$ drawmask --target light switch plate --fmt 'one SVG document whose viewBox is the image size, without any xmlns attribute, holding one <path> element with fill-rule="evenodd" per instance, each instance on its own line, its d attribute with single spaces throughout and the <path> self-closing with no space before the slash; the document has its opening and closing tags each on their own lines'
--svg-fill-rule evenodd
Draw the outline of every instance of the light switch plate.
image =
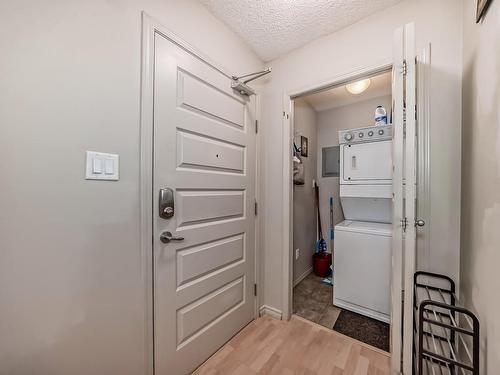
<svg viewBox="0 0 500 375">
<path fill-rule="evenodd" d="M 119 155 L 92 151 L 86 151 L 86 179 L 93 180 L 103 180 L 114 181 L 119 180 Z"/>
</svg>

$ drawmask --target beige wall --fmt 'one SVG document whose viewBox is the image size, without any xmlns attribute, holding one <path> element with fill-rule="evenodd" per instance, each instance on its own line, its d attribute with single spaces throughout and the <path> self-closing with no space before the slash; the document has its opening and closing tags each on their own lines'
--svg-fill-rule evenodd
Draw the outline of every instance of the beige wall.
<svg viewBox="0 0 500 375">
<path fill-rule="evenodd" d="M 318 112 L 318 183 L 320 187 L 320 202 L 322 221 L 329 226 L 330 218 L 329 212 L 330 208 L 329 201 L 330 197 L 334 197 L 334 226 L 345 219 L 344 218 L 339 197 L 339 177 L 322 177 L 322 147 L 339 146 L 338 131 L 343 130 L 371 126 L 374 124 L 374 113 L 377 106 L 382 105 L 386 108 L 389 120 L 391 104 L 391 96 L 385 96 L 376 98 L 364 100 L 356 103 Z M 327 241 L 329 251 L 331 251 L 331 241 Z"/>
<path fill-rule="evenodd" d="M 145 289 L 139 227 L 139 137 L 141 53 L 141 10 L 145 10 L 174 32 L 235 74 L 261 69 L 262 63 L 242 42 L 197 2 L 189 0 L 92 0 L 88 1 L 32 0 L 0 1 L 0 83 L 0 169 L 3 175 L 0 190 L 0 374 L 24 374 L 55 375 L 59 374 L 136 375 L 145 373 Z M 119 153 L 120 157 L 120 182 L 85 181 L 84 176 L 85 150 Z"/>
<path fill-rule="evenodd" d="M 475 24 L 475 13 L 476 1 L 464 0 L 464 50 L 463 95 L 462 192 L 461 279 L 463 303 L 477 313 L 481 323 L 481 350 L 482 374 L 498 374 L 500 367 L 500 279 L 499 275 L 500 259 L 500 26 L 500 1 L 493 1 L 484 21 L 479 24 Z"/>
<path fill-rule="evenodd" d="M 284 93 L 299 89 L 355 70 L 359 67 L 382 65 L 392 61 L 392 42 L 394 29 L 414 20 L 416 26 L 418 51 L 432 43 L 432 59 L 430 92 L 431 152 L 431 228 L 430 239 L 433 250 L 429 268 L 434 271 L 447 273 L 458 281 L 460 237 L 460 160 L 462 45 L 462 2 L 454 0 L 405 0 L 392 7 L 368 17 L 353 25 L 328 36 L 321 38 L 270 63 L 273 72 L 264 89 L 262 120 L 263 157 L 266 161 L 262 168 L 264 189 L 263 193 L 265 220 L 263 228 L 264 263 L 266 278 L 264 303 L 279 310 L 283 307 L 283 272 L 288 266 L 283 264 L 283 236 L 275 234 L 283 232 L 283 142 L 282 107 Z"/>
<path fill-rule="evenodd" d="M 298 99 L 294 101 L 294 139 L 297 146 L 300 147 L 300 139 L 302 135 L 308 138 L 308 157 L 302 157 L 302 162 L 304 166 L 304 185 L 294 185 L 293 192 L 294 197 L 293 212 L 293 246 L 294 250 L 300 248 L 300 253 L 299 258 L 295 260 L 295 254 L 293 254 L 293 280 L 296 281 L 310 270 L 312 266 L 312 256 L 314 252 L 317 229 L 317 221 L 315 191 L 312 186 L 313 182 L 317 179 L 317 124 L 316 113 L 313 108 L 306 103 L 303 99 Z M 326 235 L 326 231 L 322 232 Z"/>
</svg>

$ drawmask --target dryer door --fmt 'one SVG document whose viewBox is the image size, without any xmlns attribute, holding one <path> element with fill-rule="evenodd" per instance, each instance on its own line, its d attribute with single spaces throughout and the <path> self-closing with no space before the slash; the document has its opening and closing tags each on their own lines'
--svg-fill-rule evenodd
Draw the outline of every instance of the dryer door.
<svg viewBox="0 0 500 375">
<path fill-rule="evenodd" d="M 366 183 L 375 184 L 391 184 L 392 176 L 392 144 L 391 140 L 376 142 L 362 143 L 343 146 L 341 155 L 342 175 L 342 183 L 353 184 L 362 184 Z"/>
</svg>

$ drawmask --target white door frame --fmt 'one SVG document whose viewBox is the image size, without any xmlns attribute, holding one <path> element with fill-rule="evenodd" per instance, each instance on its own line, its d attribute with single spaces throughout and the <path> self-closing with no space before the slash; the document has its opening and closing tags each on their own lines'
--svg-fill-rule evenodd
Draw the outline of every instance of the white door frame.
<svg viewBox="0 0 500 375">
<path fill-rule="evenodd" d="M 145 374 L 154 375 L 154 300 L 153 295 L 154 291 L 153 278 L 153 205 L 156 200 L 156 194 L 153 190 L 153 129 L 154 123 L 153 119 L 154 87 L 154 40 L 156 32 L 198 58 L 230 79 L 231 75 L 226 68 L 215 62 L 167 28 L 163 27 L 160 22 L 143 11 L 142 16 L 141 98 L 140 103 L 141 112 L 140 117 L 140 202 L 141 268 L 143 277 L 145 297 L 145 312 L 144 319 L 145 335 L 144 339 L 145 343 L 144 364 Z M 261 280 L 262 275 L 259 269 L 261 242 L 261 221 L 258 214 L 255 218 L 255 281 L 258 285 L 262 285 Z M 255 190 L 256 200 L 260 201 L 261 190 L 260 185 L 260 161 L 259 150 L 261 146 L 260 134 L 256 133 L 256 163 Z M 254 318 L 258 317 L 261 297 L 259 292 L 254 301 Z M 260 95 L 256 93 L 256 118 L 260 123 Z"/>
<path fill-rule="evenodd" d="M 425 221 L 425 226 L 417 230 L 417 268 L 424 269 L 431 269 L 430 258 L 430 230 L 431 222 L 430 218 L 431 196 L 431 166 L 430 139 L 431 135 L 430 122 L 430 89 L 431 67 L 431 45 L 427 44 L 417 55 L 416 75 L 417 81 L 417 133 L 418 137 L 417 150 L 417 155 L 418 159 L 417 164 L 417 216 Z"/>
<path fill-rule="evenodd" d="M 403 345 L 403 321 L 402 312 L 404 308 L 403 302 L 404 268 L 404 250 L 402 221 L 404 217 L 404 188 L 403 184 L 404 178 L 404 146 L 405 142 L 404 127 L 404 92 L 405 80 L 403 63 L 405 59 L 404 40 L 404 28 L 399 28 L 394 31 L 393 48 L 393 59 L 398 65 L 394 67 L 392 77 L 393 111 L 393 134 L 393 160 L 400 160 L 401 162 L 393 164 L 393 186 L 392 249 L 392 261 L 393 273 L 391 279 L 391 315 L 400 317 L 392 320 L 391 333 L 391 373 L 397 374 L 401 372 Z"/>
<path fill-rule="evenodd" d="M 283 320 L 289 320 L 292 314 L 293 276 L 293 259 L 291 255 L 293 251 L 293 167 L 292 158 L 293 112 L 293 99 L 303 95 L 323 90 L 329 87 L 342 85 L 350 81 L 369 75 L 380 73 L 391 69 L 393 63 L 392 59 L 373 66 L 366 66 L 330 79 L 286 92 L 283 97 L 283 227 L 283 242 L 282 257 L 283 263 L 282 306 Z M 429 114 L 430 106 L 430 92 L 429 88 L 430 82 L 431 48 L 428 44 L 417 56 L 417 79 L 418 85 L 417 89 L 418 139 L 418 163 L 419 167 L 418 182 L 418 196 L 422 198 L 417 204 L 420 216 L 426 220 L 424 239 L 420 247 L 424 261 L 418 263 L 426 266 L 430 251 L 430 231 L 429 227 L 430 221 L 430 118 Z M 391 317 L 393 321 L 398 321 L 397 332 L 401 330 L 401 306 L 391 306 Z M 394 275 L 402 274 L 402 258 L 393 273 Z M 402 347 L 394 348 L 395 357 L 400 357 Z M 399 361 L 394 358 L 392 364 L 395 369 Z"/>
<path fill-rule="evenodd" d="M 403 280 L 404 290 L 403 335 L 403 374 L 411 374 L 413 370 L 413 351 L 414 299 L 414 274 L 416 270 L 416 227 L 415 223 L 416 218 L 416 181 L 417 175 L 416 140 L 417 136 L 416 121 L 416 62 L 415 39 L 415 30 L 414 23 L 404 26 L 404 57 L 406 64 L 405 104 L 406 108 L 404 145 L 404 181 L 404 214 L 408 224 L 404 231 L 404 276 Z"/>
<path fill-rule="evenodd" d="M 332 87 L 344 85 L 348 82 L 391 70 L 392 66 L 392 58 L 375 65 L 361 67 L 355 70 L 338 75 L 332 78 L 321 81 L 289 91 L 284 93 L 283 100 L 283 166 L 283 240 L 282 258 L 283 262 L 282 307 L 283 320 L 289 320 L 292 314 L 292 294 L 293 284 L 292 280 L 293 270 L 293 260 L 291 255 L 293 250 L 293 177 L 292 148 L 293 122 L 293 100 L 299 97 L 321 91 Z"/>
</svg>

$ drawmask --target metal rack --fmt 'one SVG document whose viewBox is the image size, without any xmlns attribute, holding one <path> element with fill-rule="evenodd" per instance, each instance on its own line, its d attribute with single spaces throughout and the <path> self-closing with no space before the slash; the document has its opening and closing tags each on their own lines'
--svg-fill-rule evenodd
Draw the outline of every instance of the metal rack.
<svg viewBox="0 0 500 375">
<path fill-rule="evenodd" d="M 456 306 L 455 283 L 451 278 L 443 275 L 420 271 L 414 274 L 414 320 L 413 371 L 415 375 L 479 375 L 479 321 L 473 313 L 462 307 Z"/>
</svg>

